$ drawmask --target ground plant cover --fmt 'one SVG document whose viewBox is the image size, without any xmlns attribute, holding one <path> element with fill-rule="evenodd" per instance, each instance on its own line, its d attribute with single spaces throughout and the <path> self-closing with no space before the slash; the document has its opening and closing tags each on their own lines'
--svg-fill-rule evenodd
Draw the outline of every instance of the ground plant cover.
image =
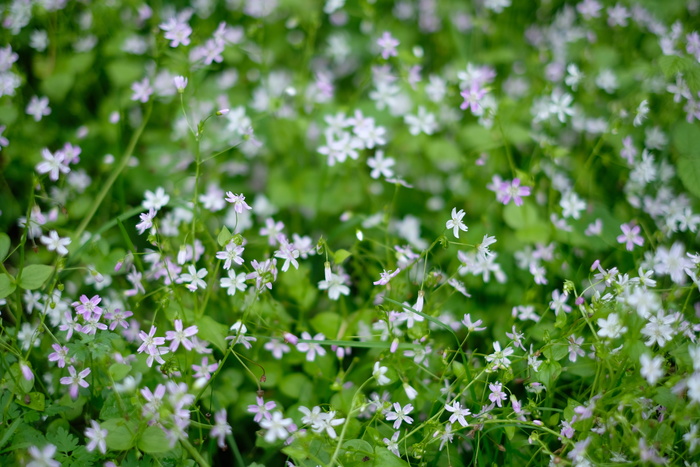
<svg viewBox="0 0 700 467">
<path fill-rule="evenodd" d="M 700 0 L 651 0 L 225 0 L 167 1 L 115 0 L 11 0 L 0 7 L 0 466 L 481 466 L 698 465 L 700 449 Z"/>
</svg>

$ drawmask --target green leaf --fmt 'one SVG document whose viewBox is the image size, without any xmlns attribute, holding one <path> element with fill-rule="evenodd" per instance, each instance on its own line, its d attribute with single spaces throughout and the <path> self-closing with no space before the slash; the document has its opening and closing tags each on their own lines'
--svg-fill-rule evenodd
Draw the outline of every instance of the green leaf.
<svg viewBox="0 0 700 467">
<path fill-rule="evenodd" d="M 503 211 L 504 220 L 508 226 L 515 230 L 518 230 L 535 227 L 542 224 L 535 207 L 530 202 L 524 202 L 522 206 L 517 206 L 513 203 L 508 204 Z"/>
<path fill-rule="evenodd" d="M 686 122 L 681 122 L 675 126 L 672 137 L 674 145 L 679 152 L 680 156 L 676 162 L 677 172 L 680 178 L 687 190 L 700 198 L 700 185 L 698 182 L 700 179 L 700 127 Z"/>
<path fill-rule="evenodd" d="M 54 268 L 51 266 L 39 264 L 31 265 L 24 268 L 19 281 L 19 285 L 22 289 L 29 290 L 34 290 L 40 288 L 48 279 L 54 271 Z"/>
<path fill-rule="evenodd" d="M 131 368 L 131 366 L 127 364 L 117 363 L 113 363 L 109 368 L 109 373 L 115 382 L 121 380 L 128 375 Z"/>
<path fill-rule="evenodd" d="M 672 140 L 680 155 L 684 156 L 688 156 L 700 153 L 700 126 L 685 122 L 680 122 L 673 128 Z"/>
<path fill-rule="evenodd" d="M 197 323 L 198 329 L 198 337 L 211 343 L 221 350 L 222 352 L 226 350 L 227 344 L 225 340 L 225 337 L 228 333 L 229 328 L 226 326 L 217 322 L 212 318 L 205 315 L 200 318 Z"/>
<path fill-rule="evenodd" d="M 0 234 L 0 262 L 4 261 L 9 251 L 11 245 L 11 241 L 8 235 L 4 232 Z"/>
<path fill-rule="evenodd" d="M 223 226 L 219 233 L 217 237 L 217 242 L 219 246 L 224 247 L 231 239 L 233 235 L 231 233 L 226 226 Z"/>
<path fill-rule="evenodd" d="M 513 425 L 505 425 L 504 428 L 506 435 L 509 440 L 512 440 L 515 434 L 515 426 Z"/>
<path fill-rule="evenodd" d="M 16 395 L 16 403 L 22 406 L 30 408 L 37 411 L 44 411 L 45 407 L 45 394 L 38 392 L 33 392 L 23 395 Z"/>
<path fill-rule="evenodd" d="M 24 423 L 22 417 L 17 417 L 19 418 L 15 418 L 11 425 L 5 431 L 0 441 L 0 449 L 4 447 L 6 443 L 10 440 L 14 433 L 20 425 Z"/>
<path fill-rule="evenodd" d="M 375 446 L 375 456 L 374 461 L 372 465 L 374 467 L 407 467 L 410 465 L 402 459 L 398 457 L 386 448 L 385 447 Z"/>
<path fill-rule="evenodd" d="M 337 313 L 328 311 L 330 312 L 323 312 L 313 317 L 310 321 L 310 323 L 316 332 L 322 333 L 327 337 L 336 337 L 341 324 L 342 318 Z"/>
<path fill-rule="evenodd" d="M 305 375 L 301 373 L 291 373 L 283 378 L 279 386 L 280 391 L 285 395 L 293 399 L 299 399 L 300 395 L 307 392 L 313 392 L 314 388 L 309 378 Z"/>
<path fill-rule="evenodd" d="M 170 450 L 169 443 L 162 429 L 156 426 L 149 426 L 139 438 L 138 447 L 141 451 L 151 454 L 166 452 Z"/>
<path fill-rule="evenodd" d="M 688 58 L 674 55 L 667 56 L 659 57 L 659 65 L 667 78 L 674 77 L 677 73 L 681 73 L 685 71 L 694 69 L 697 65 L 694 61 Z"/>
<path fill-rule="evenodd" d="M 352 253 L 344 249 L 338 249 L 334 254 L 334 260 L 335 264 L 340 264 L 346 260 Z"/>
<path fill-rule="evenodd" d="M 700 155 L 693 157 L 681 157 L 677 162 L 677 171 L 680 178 L 687 190 L 695 195 L 695 196 L 700 197 L 700 172 Z"/>
<path fill-rule="evenodd" d="M 558 378 L 561 372 L 561 366 L 558 362 L 550 360 L 545 362 L 540 366 L 539 371 L 535 375 L 535 379 L 545 385 L 545 387 L 549 388 L 551 384 Z"/>
<path fill-rule="evenodd" d="M 79 444 L 77 438 L 69 433 L 64 427 L 58 427 L 56 431 L 47 431 L 47 440 L 56 446 L 58 451 L 63 453 L 67 453 L 71 452 L 77 448 Z"/>
<path fill-rule="evenodd" d="M 109 449 L 116 450 L 128 450 L 134 447 L 136 428 L 136 422 L 128 422 L 122 418 L 114 418 L 101 423 L 101 428 L 107 430 L 108 434 L 106 438 L 106 442 Z"/>
<path fill-rule="evenodd" d="M 10 295 L 16 288 L 13 278 L 4 273 L 0 273 L 0 300 Z"/>
<path fill-rule="evenodd" d="M 75 83 L 75 77 L 73 73 L 59 72 L 60 73 L 55 73 L 50 76 L 40 84 L 40 89 L 42 93 L 49 97 L 51 102 L 62 102 Z"/>
</svg>

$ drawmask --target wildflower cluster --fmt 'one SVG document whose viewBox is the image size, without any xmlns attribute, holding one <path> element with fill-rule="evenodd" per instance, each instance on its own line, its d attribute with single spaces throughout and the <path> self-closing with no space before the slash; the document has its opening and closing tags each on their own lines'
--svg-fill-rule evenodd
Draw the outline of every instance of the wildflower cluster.
<svg viewBox="0 0 700 467">
<path fill-rule="evenodd" d="M 198 1 L 187 7 L 143 2 L 12 1 L 0 8 L 4 46 L 0 47 L 0 342 L 0 465 L 282 465 L 509 465 L 529 458 L 534 465 L 594 465 L 605 463 L 692 465 L 700 444 L 700 213 L 700 39 L 698 2 L 556 1 L 549 2 L 400 0 L 299 2 L 270 0 Z"/>
</svg>

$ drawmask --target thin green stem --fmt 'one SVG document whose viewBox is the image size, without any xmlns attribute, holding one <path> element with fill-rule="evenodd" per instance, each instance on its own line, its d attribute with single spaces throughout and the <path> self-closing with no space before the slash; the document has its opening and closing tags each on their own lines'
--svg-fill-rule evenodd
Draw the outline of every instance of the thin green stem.
<svg viewBox="0 0 700 467">
<path fill-rule="evenodd" d="M 115 170 L 111 172 L 109 177 L 96 197 L 88 213 L 83 219 L 73 235 L 73 241 L 77 243 L 104 200 L 110 190 L 117 179 L 126 167 L 143 132 L 149 120 L 153 105 L 152 100 L 147 107 L 142 123 L 133 134 L 128 146 Z"/>
</svg>

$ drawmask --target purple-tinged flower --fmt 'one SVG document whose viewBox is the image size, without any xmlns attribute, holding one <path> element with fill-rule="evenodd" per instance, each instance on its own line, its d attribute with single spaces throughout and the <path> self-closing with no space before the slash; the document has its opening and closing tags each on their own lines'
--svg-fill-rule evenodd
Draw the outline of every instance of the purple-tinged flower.
<svg viewBox="0 0 700 467">
<path fill-rule="evenodd" d="M 49 179 L 53 181 L 57 181 L 60 173 L 68 174 L 70 171 L 69 165 L 70 161 L 66 160 L 66 156 L 63 151 L 59 150 L 52 154 L 47 148 L 42 148 L 42 157 L 45 160 L 36 165 L 36 171 L 40 174 L 49 173 Z"/>
<path fill-rule="evenodd" d="M 141 346 L 137 350 L 138 353 L 142 353 L 148 349 L 149 353 L 155 351 L 156 347 L 165 343 L 165 337 L 154 337 L 157 330 L 156 326 L 151 326 L 149 333 L 147 335 L 144 331 L 140 331 L 138 336 L 142 341 Z"/>
<path fill-rule="evenodd" d="M 143 78 L 143 80 L 139 81 L 133 83 L 131 87 L 133 94 L 130 100 L 137 101 L 142 103 L 146 103 L 154 92 L 151 86 L 148 78 Z"/>
<path fill-rule="evenodd" d="M 143 234 L 147 230 L 153 228 L 153 219 L 155 218 L 156 212 L 155 208 L 150 208 L 149 212 L 140 214 L 140 218 L 141 222 L 135 226 L 139 234 Z"/>
<path fill-rule="evenodd" d="M 488 399 L 497 404 L 498 407 L 502 407 L 502 401 L 507 400 L 507 395 L 502 389 L 502 385 L 499 381 L 495 383 L 489 383 L 489 389 L 491 390 L 491 394 L 490 394 Z"/>
<path fill-rule="evenodd" d="M 170 344 L 170 348 L 171 352 L 175 352 L 181 343 L 186 350 L 192 350 L 192 343 L 188 338 L 198 334 L 198 327 L 194 325 L 184 329 L 183 328 L 182 320 L 176 319 L 174 322 L 175 331 L 167 331 L 166 333 L 165 340 L 173 341 Z"/>
<path fill-rule="evenodd" d="M 89 442 L 86 447 L 87 451 L 91 452 L 95 450 L 95 448 L 99 448 L 100 452 L 104 454 L 106 453 L 107 446 L 106 445 L 106 436 L 108 435 L 108 431 L 106 429 L 102 429 L 98 422 L 91 420 L 91 427 L 85 429 L 85 435 Z"/>
<path fill-rule="evenodd" d="M 53 353 L 49 354 L 48 359 L 49 361 L 53 361 L 57 362 L 57 367 L 61 368 L 65 367 L 66 363 L 66 359 L 69 351 L 68 347 L 62 346 L 58 343 L 54 343 L 51 348 L 55 349 Z"/>
<path fill-rule="evenodd" d="M 385 31 L 381 37 L 377 40 L 377 44 L 382 48 L 381 54 L 382 58 L 386 60 L 392 56 L 397 56 L 398 54 L 396 48 L 400 42 L 389 33 Z"/>
<path fill-rule="evenodd" d="M 80 301 L 76 301 L 71 304 L 75 309 L 77 314 L 81 315 L 85 320 L 90 319 L 93 313 L 102 314 L 102 308 L 98 306 L 102 299 L 99 295 L 95 295 L 89 299 L 86 295 L 82 294 L 79 300 Z"/>
<path fill-rule="evenodd" d="M 620 227 L 623 233 L 616 238 L 619 243 L 626 243 L 626 251 L 631 251 L 634 249 L 634 245 L 642 246 L 644 242 L 643 236 L 639 235 L 641 229 L 639 225 L 635 225 L 631 223 L 629 224 L 622 224 Z"/>
<path fill-rule="evenodd" d="M 266 419 L 271 419 L 271 411 L 278 405 L 273 401 L 267 401 L 266 403 L 262 397 L 256 397 L 256 404 L 248 406 L 247 411 L 251 413 L 255 414 L 254 421 L 258 423 L 265 418 Z"/>
<path fill-rule="evenodd" d="M 380 273 L 380 279 L 372 283 L 375 285 L 387 285 L 390 280 L 401 272 L 401 268 L 397 268 L 397 269 L 393 271 L 389 270 L 389 271 L 385 270 L 384 269 L 382 273 Z"/>
<path fill-rule="evenodd" d="M 210 432 L 210 436 L 217 438 L 217 444 L 222 450 L 225 446 L 224 438 L 232 433 L 232 428 L 227 422 L 227 414 L 225 409 L 222 409 L 214 414 L 215 424 L 212 428 Z"/>
<path fill-rule="evenodd" d="M 86 368 L 79 373 L 78 374 L 76 370 L 73 366 L 69 366 L 68 368 L 70 376 L 61 378 L 60 383 L 64 385 L 70 385 L 69 392 L 72 399 L 77 399 L 79 391 L 79 387 L 87 388 L 90 385 L 83 379 L 90 374 L 91 370 L 90 368 Z"/>
<path fill-rule="evenodd" d="M 510 201 L 513 200 L 516 206 L 521 206 L 523 203 L 522 197 L 531 195 L 531 188 L 524 186 L 520 186 L 520 182 L 519 178 L 515 178 L 510 182 L 503 182 L 501 186 L 501 190 L 505 193 L 501 201 L 505 205 L 509 204 Z"/>
<path fill-rule="evenodd" d="M 188 79 L 182 76 L 175 76 L 173 79 L 173 83 L 178 93 L 182 94 L 184 91 L 188 83 Z"/>
<path fill-rule="evenodd" d="M 33 96 L 30 101 L 26 108 L 26 113 L 32 116 L 37 123 L 45 116 L 51 114 L 51 110 L 49 106 L 49 101 L 48 97 L 43 97 Z"/>
<path fill-rule="evenodd" d="M 132 311 L 124 310 L 117 308 L 112 312 L 105 313 L 105 318 L 111 321 L 109 329 L 113 331 L 118 325 L 125 329 L 129 329 L 129 323 L 125 320 L 133 315 Z"/>
<path fill-rule="evenodd" d="M 306 361 L 314 361 L 316 354 L 323 356 L 326 354 L 326 350 L 322 346 L 317 343 L 311 343 L 303 342 L 296 345 L 297 349 L 301 352 L 306 352 Z M 313 340 L 320 341 L 325 340 L 325 336 L 321 333 L 317 333 L 313 338 Z M 307 332 L 302 332 L 302 339 L 307 340 L 312 340 L 311 335 Z"/>
<path fill-rule="evenodd" d="M 211 374 L 217 370 L 220 365 L 216 362 L 209 364 L 208 361 L 208 357 L 203 357 L 200 365 L 193 364 L 192 369 L 196 372 L 192 375 L 196 378 L 201 378 L 205 381 L 211 379 Z"/>
<path fill-rule="evenodd" d="M 226 196 L 225 200 L 233 205 L 234 211 L 239 214 L 243 214 L 244 210 L 249 210 L 253 209 L 245 202 L 245 196 L 242 194 L 234 194 L 230 191 L 226 192 Z"/>
<path fill-rule="evenodd" d="M 464 102 L 460 106 L 460 110 L 465 110 L 469 108 L 473 114 L 478 111 L 480 106 L 480 102 L 486 94 L 486 90 L 481 88 L 478 83 L 472 83 L 468 89 L 461 91 L 460 95 L 464 98 Z"/>
</svg>

